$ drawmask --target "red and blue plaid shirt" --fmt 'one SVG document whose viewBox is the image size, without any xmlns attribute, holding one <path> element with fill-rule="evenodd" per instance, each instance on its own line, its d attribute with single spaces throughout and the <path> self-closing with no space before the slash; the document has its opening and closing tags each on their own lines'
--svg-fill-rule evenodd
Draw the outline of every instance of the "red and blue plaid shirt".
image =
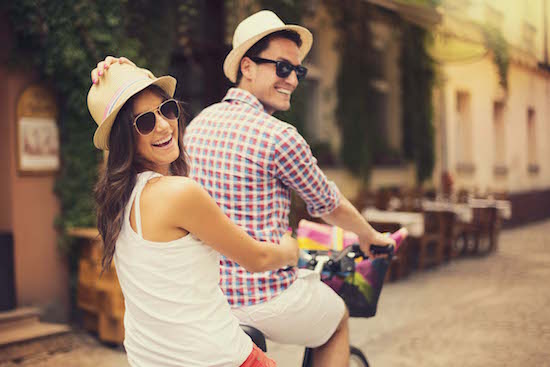
<svg viewBox="0 0 550 367">
<path fill-rule="evenodd" d="M 281 236 L 287 231 L 291 189 L 295 191 L 306 201 L 308 212 L 313 216 L 321 216 L 329 213 L 339 205 L 339 192 L 335 185 L 327 179 L 318 166 L 307 143 L 294 127 L 266 113 L 263 106 L 255 96 L 244 90 L 232 87 L 222 101 L 203 110 L 188 126 L 185 133 L 184 144 L 190 158 L 190 176 L 205 188 L 231 220 L 246 230 L 249 235 L 258 240 L 279 243 Z M 250 273 L 229 258 L 221 257 L 220 286 L 233 307 L 251 305 L 267 301 L 289 287 L 297 277 L 296 269 L 272 271 L 260 273 Z"/>
</svg>

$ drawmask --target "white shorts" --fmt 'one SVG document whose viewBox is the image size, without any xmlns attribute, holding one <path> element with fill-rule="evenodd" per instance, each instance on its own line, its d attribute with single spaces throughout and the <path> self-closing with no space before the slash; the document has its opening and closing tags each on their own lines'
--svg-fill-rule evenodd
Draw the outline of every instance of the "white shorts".
<svg viewBox="0 0 550 367">
<path fill-rule="evenodd" d="M 345 313 L 345 303 L 332 289 L 320 280 L 319 274 L 310 270 L 300 269 L 298 273 L 298 279 L 287 289 L 272 299 L 264 303 L 250 306 L 245 306 L 232 309 L 233 313 L 239 320 L 241 324 L 252 326 L 260 330 L 267 338 L 277 343 L 302 345 L 313 348 L 319 347 L 327 342 L 336 330 Z"/>
</svg>

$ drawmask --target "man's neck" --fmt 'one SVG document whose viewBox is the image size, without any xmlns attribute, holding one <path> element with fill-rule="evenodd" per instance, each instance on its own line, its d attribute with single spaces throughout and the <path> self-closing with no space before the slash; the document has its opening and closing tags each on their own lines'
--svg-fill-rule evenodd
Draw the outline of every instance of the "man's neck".
<svg viewBox="0 0 550 367">
<path fill-rule="evenodd" d="M 241 81 L 238 85 L 234 86 L 239 89 L 244 90 L 255 96 L 255 95 L 251 87 L 245 83 L 244 83 Z"/>
<path fill-rule="evenodd" d="M 235 86 L 236 88 L 247 91 L 248 92 L 258 99 L 258 100 L 263 107 L 264 107 L 264 111 L 270 115 L 273 115 L 274 112 L 277 112 L 275 111 L 271 111 L 267 109 L 266 108 L 266 107 L 262 102 L 255 94 L 251 87 L 242 81 L 237 85 Z"/>
</svg>

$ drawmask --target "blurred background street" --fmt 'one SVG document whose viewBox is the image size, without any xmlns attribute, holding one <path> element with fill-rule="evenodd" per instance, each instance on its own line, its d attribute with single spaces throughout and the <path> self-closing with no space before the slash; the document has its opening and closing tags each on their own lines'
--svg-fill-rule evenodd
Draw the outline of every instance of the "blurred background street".
<svg viewBox="0 0 550 367">
<path fill-rule="evenodd" d="M 125 56 L 157 75 L 171 74 L 178 82 L 175 97 L 182 101 L 189 121 L 206 107 L 221 100 L 232 85 L 223 73 L 222 63 L 232 47 L 233 32 L 241 20 L 262 9 L 272 10 L 287 24 L 302 24 L 313 33 L 313 47 L 302 63 L 309 71 L 292 95 L 290 110 L 273 115 L 294 126 L 307 141 L 322 171 L 377 230 L 387 233 L 405 226 L 411 235 L 393 263 L 375 318 L 351 320 L 352 343 L 362 349 L 374 366 L 550 366 L 550 311 L 550 240 L 550 70 L 548 26 L 550 0 L 156 0 L 9 0 L 0 3 L 0 112 L 0 366 L 127 366 L 121 345 L 124 338 L 124 300 L 113 265 L 101 276 L 102 242 L 97 230 L 93 189 L 106 156 L 91 143 L 96 126 L 86 106 L 91 70 L 108 55 Z M 269 354 L 283 366 L 298 366 L 303 351 L 297 347 L 269 343 Z M 293 195 L 288 226 L 296 229 L 301 218 L 313 221 L 299 195 Z"/>
<path fill-rule="evenodd" d="M 464 257 L 421 273 L 415 273 L 405 279 L 385 285 L 376 317 L 369 319 L 351 319 L 351 341 L 366 354 L 372 366 L 481 366 L 550 366 L 550 313 L 548 309 L 550 305 L 550 236 L 550 220 L 536 224 L 502 232 L 500 250 L 487 256 Z M 2 367 L 30 366 L 37 367 L 55 367 L 129 366 L 121 347 L 106 347 L 88 334 L 82 332 L 63 336 L 66 348 L 52 355 L 39 352 L 17 363 L 3 363 Z M 301 366 L 302 348 L 268 342 L 268 354 L 277 361 L 279 366 Z M 10 350 L 0 350 L 2 354 Z"/>
</svg>

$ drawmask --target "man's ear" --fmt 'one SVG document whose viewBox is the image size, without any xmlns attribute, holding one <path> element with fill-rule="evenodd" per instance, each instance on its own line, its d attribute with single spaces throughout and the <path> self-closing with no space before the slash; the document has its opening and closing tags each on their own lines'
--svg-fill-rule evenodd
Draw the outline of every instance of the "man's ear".
<svg viewBox="0 0 550 367">
<path fill-rule="evenodd" d="M 256 73 L 256 66 L 254 62 L 247 57 L 243 57 L 240 62 L 240 69 L 242 74 L 244 78 L 249 80 L 254 78 Z"/>
</svg>

